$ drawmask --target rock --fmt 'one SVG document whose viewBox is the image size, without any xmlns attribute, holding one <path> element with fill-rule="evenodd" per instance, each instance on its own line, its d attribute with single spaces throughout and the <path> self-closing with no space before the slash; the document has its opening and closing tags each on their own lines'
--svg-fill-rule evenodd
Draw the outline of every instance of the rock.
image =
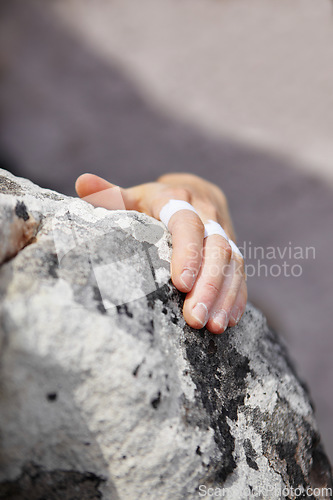
<svg viewBox="0 0 333 500">
<path fill-rule="evenodd" d="M 0 174 L 1 265 L 0 269 L 1 397 L 0 499 L 84 500 L 89 499 L 190 499 L 213 496 L 234 499 L 261 498 L 266 499 L 297 498 L 296 488 L 304 488 L 303 498 L 329 498 L 332 485 L 331 468 L 321 445 L 312 406 L 305 388 L 298 380 L 281 339 L 269 329 L 263 315 L 249 304 L 239 325 L 216 337 L 205 330 L 192 330 L 184 321 L 181 310 L 184 296 L 171 285 L 169 270 L 171 240 L 162 223 L 138 212 L 108 211 L 39 187 L 2 170 Z M 318 488 L 314 496 L 308 488 Z"/>
</svg>

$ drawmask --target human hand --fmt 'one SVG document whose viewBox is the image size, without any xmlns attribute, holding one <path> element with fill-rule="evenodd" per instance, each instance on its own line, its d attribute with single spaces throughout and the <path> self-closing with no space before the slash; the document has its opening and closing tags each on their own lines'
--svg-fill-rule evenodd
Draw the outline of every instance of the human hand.
<svg viewBox="0 0 333 500">
<path fill-rule="evenodd" d="M 206 326 L 209 331 L 216 334 L 221 333 L 229 326 L 235 326 L 244 312 L 247 300 L 247 290 L 243 259 L 224 237 L 214 234 L 204 238 L 205 225 L 209 219 L 221 224 L 229 239 L 234 240 L 234 232 L 225 195 L 217 186 L 193 174 L 165 174 L 155 182 L 143 184 L 125 189 L 119 187 L 118 197 L 113 189 L 116 186 L 93 174 L 83 174 L 77 180 L 75 186 L 78 195 L 96 206 L 112 209 L 138 210 L 160 220 L 160 211 L 170 199 L 186 201 L 194 207 L 197 213 L 187 210 L 181 210 L 171 216 L 168 227 L 172 235 L 173 249 L 171 263 L 171 277 L 176 288 L 187 294 L 184 303 L 183 312 L 186 322 L 193 328 L 202 328 Z"/>
</svg>

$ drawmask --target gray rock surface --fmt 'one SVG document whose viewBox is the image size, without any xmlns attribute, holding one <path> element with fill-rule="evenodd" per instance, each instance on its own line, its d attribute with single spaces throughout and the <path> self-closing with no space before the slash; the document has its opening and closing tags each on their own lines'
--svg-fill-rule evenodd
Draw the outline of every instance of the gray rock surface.
<svg viewBox="0 0 333 500">
<path fill-rule="evenodd" d="M 307 380 L 316 408 L 317 419 L 327 452 L 333 464 L 333 368 L 332 301 L 333 279 L 333 231 L 327 231 L 333 221 L 333 180 L 333 107 L 332 103 L 333 59 L 331 0 L 284 2 L 273 0 L 232 1 L 198 0 L 140 0 L 140 10 L 134 0 L 61 0 L 49 2 L 42 0 L 2 0 L 0 20 L 0 166 L 47 188 L 73 196 L 75 178 L 85 171 L 100 175 L 123 187 L 151 181 L 170 171 L 190 172 L 206 178 L 223 189 L 228 199 L 240 246 L 247 249 L 249 243 L 262 248 L 316 247 L 316 258 L 302 260 L 302 275 L 294 278 L 256 271 L 248 281 L 251 299 L 268 318 L 271 325 L 285 338 L 300 375 Z M 299 260 L 282 257 L 273 261 L 279 265 L 300 264 Z M 247 266 L 257 269 L 258 261 L 246 251 Z M 260 262 L 270 268 L 273 260 L 265 258 Z M 321 169 L 321 158 L 326 158 L 327 169 Z M 275 143 L 274 155 L 268 143 Z M 313 177 L 307 175 L 310 165 Z"/>
<path fill-rule="evenodd" d="M 85 499 L 192 499 L 212 495 L 230 500 L 253 498 L 273 499 L 295 498 L 295 488 L 332 488 L 331 468 L 320 443 L 312 406 L 304 386 L 298 380 L 281 340 L 268 327 L 262 314 L 249 304 L 240 325 L 216 337 L 205 330 L 194 331 L 185 324 L 181 311 L 184 296 L 171 285 L 169 274 L 171 239 L 161 223 L 143 214 L 94 208 L 85 202 L 47 190 L 0 170 L 0 281 L 1 397 L 0 499 Z M 314 497 L 309 491 L 301 498 L 330 498 L 324 489 Z"/>
</svg>

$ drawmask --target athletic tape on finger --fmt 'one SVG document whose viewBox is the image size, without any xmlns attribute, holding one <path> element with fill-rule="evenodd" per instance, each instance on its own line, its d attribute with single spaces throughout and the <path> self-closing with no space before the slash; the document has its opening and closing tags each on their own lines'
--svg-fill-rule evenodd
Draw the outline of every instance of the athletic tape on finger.
<svg viewBox="0 0 333 500">
<path fill-rule="evenodd" d="M 172 216 L 176 213 L 181 210 L 188 210 L 198 214 L 197 212 L 191 204 L 185 201 L 181 200 L 177 200 L 171 199 L 163 206 L 160 212 L 159 217 L 160 215 L 160 220 L 164 223 L 167 228 L 168 224 Z"/>
<path fill-rule="evenodd" d="M 207 220 L 209 221 L 205 224 L 205 229 L 204 238 L 215 234 L 220 235 L 228 241 L 229 241 L 229 239 L 227 235 L 221 225 L 215 221 L 211 220 Z"/>
<path fill-rule="evenodd" d="M 243 260 L 244 258 L 241 252 L 235 243 L 230 239 L 229 238 L 229 243 L 232 249 L 232 253 L 235 254 L 236 254 L 242 258 Z"/>
</svg>

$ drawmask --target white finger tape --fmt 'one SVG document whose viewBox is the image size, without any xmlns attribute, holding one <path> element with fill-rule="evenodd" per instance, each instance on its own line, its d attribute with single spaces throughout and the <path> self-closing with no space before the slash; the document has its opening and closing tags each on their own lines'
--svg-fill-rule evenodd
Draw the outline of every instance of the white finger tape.
<svg viewBox="0 0 333 500">
<path fill-rule="evenodd" d="M 229 238 L 229 243 L 232 249 L 232 253 L 235 254 L 236 254 L 242 258 L 243 260 L 243 256 L 241 252 L 235 243 L 230 239 Z"/>
<path fill-rule="evenodd" d="M 228 241 L 229 241 L 229 239 L 227 235 L 221 225 L 215 221 L 211 220 L 207 220 L 209 221 L 205 224 L 205 229 L 204 238 L 215 234 L 220 235 Z"/>
<path fill-rule="evenodd" d="M 160 220 L 164 223 L 167 228 L 168 224 L 172 216 L 176 213 L 181 210 L 189 210 L 197 214 L 198 215 L 197 211 L 194 208 L 191 204 L 185 201 L 181 200 L 179 200 L 171 199 L 163 206 L 160 212 Z"/>
</svg>

